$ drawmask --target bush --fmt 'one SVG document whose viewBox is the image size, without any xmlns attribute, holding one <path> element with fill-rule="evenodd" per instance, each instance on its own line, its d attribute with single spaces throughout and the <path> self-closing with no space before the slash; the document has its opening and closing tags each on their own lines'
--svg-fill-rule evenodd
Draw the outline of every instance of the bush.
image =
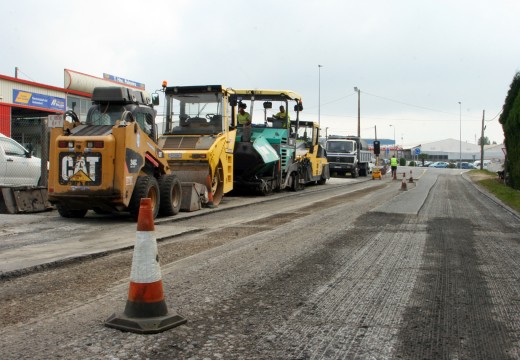
<svg viewBox="0 0 520 360">
<path fill-rule="evenodd" d="M 401 166 L 406 166 L 406 159 L 402 157 L 401 159 L 400 157 L 399 164 Z"/>
<path fill-rule="evenodd" d="M 520 105 L 520 72 L 517 72 L 514 77 L 507 95 L 499 120 L 502 125 L 505 138 L 504 142 L 507 153 L 507 161 L 506 172 L 509 176 L 508 180 L 508 184 L 515 189 L 520 190 Z"/>
</svg>

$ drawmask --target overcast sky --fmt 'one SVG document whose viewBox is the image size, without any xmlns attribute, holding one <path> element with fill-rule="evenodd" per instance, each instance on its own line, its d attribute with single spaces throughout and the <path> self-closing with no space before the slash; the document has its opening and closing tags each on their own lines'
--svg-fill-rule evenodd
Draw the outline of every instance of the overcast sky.
<svg viewBox="0 0 520 360">
<path fill-rule="evenodd" d="M 107 73 L 146 84 L 147 90 L 159 89 L 163 79 L 171 85 L 223 84 L 227 87 L 289 89 L 302 94 L 304 109 L 302 119 L 320 121 L 322 129 L 330 134 L 357 134 L 357 86 L 361 91 L 361 136 L 374 138 L 376 128 L 378 138 L 395 138 L 398 144 L 413 145 L 450 138 L 459 139 L 461 128 L 463 141 L 474 143 L 480 136 L 482 114 L 485 109 L 486 135 L 491 141 L 502 142 L 503 134 L 498 118 L 514 74 L 520 70 L 520 0 L 316 0 L 212 1 L 208 0 L 124 1 L 109 0 L 99 1 L 18 0 L 1 2 L 0 42 L 3 48 L 0 58 L 0 74 L 14 76 L 15 66 L 20 68 L 20 78 L 63 88 L 63 69 L 69 69 L 101 77 Z"/>
</svg>

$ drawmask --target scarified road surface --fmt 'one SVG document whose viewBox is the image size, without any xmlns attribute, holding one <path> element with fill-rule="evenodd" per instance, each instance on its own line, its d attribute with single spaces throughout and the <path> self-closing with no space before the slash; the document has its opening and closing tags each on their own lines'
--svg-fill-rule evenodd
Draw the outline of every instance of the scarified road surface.
<svg viewBox="0 0 520 360">
<path fill-rule="evenodd" d="M 161 267 L 167 302 L 170 310 L 188 318 L 187 324 L 160 334 L 146 336 L 126 333 L 104 327 L 103 322 L 113 311 L 121 312 L 125 306 L 131 251 L 116 254 L 0 281 L 0 358 L 5 359 L 44 359 L 55 358 L 92 359 L 400 359 L 520 359 L 520 351 L 519 218 L 493 202 L 457 173 L 431 171 L 424 174 L 416 185 L 405 192 L 399 191 L 400 185 L 387 179 L 365 187 L 296 194 L 290 201 L 286 198 L 159 225 L 163 227 L 188 226 L 198 230 L 160 242 Z"/>
</svg>

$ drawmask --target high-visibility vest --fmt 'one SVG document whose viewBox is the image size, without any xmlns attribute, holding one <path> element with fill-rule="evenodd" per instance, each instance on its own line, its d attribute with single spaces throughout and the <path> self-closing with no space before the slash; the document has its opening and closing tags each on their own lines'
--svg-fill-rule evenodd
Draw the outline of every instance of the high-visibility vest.
<svg viewBox="0 0 520 360">
<path fill-rule="evenodd" d="M 392 157 L 391 160 L 391 166 L 396 166 L 398 165 L 397 160 L 395 157 Z"/>
<path fill-rule="evenodd" d="M 248 112 L 244 112 L 244 114 L 237 113 L 237 121 L 239 125 L 244 125 L 248 122 L 250 121 L 250 115 Z"/>
<path fill-rule="evenodd" d="M 288 112 L 279 112 L 274 116 L 277 118 L 283 119 L 287 117 L 290 121 L 290 114 L 289 116 Z"/>
</svg>

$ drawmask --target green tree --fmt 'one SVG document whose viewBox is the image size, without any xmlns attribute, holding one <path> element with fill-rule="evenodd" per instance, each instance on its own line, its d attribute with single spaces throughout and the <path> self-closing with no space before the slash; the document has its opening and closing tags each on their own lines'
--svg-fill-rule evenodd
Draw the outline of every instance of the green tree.
<svg viewBox="0 0 520 360">
<path fill-rule="evenodd" d="M 509 179 L 509 185 L 516 189 L 520 189 L 520 72 L 517 72 L 514 77 L 504 103 L 503 109 L 499 119 L 502 126 L 505 138 L 504 142 L 507 153 L 507 161 L 505 169 Z"/>
<path fill-rule="evenodd" d="M 483 139 L 484 139 L 483 144 L 486 145 L 490 145 L 490 141 L 488 137 L 487 136 L 483 136 L 485 137 Z M 479 138 L 478 143 L 478 145 L 481 145 L 482 144 L 482 138 Z"/>
<path fill-rule="evenodd" d="M 424 163 L 427 159 L 428 158 L 428 154 L 422 153 L 421 152 L 418 156 L 419 160 L 420 159 L 422 163 L 423 166 L 424 164 Z"/>
</svg>

